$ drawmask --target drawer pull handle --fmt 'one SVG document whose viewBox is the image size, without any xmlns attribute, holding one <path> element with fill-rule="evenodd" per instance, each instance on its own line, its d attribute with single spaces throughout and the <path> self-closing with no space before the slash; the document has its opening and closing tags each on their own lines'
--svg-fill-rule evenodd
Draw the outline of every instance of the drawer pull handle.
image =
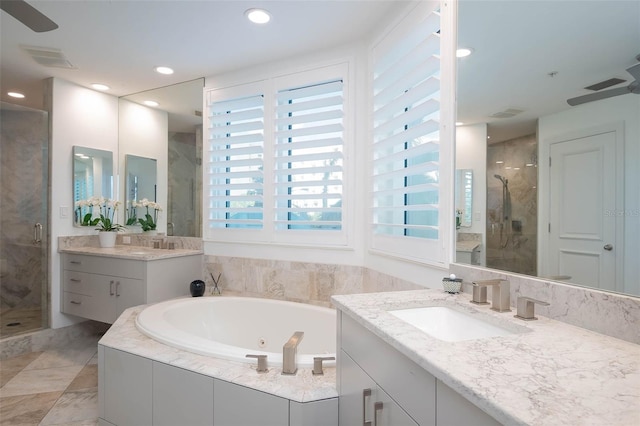
<svg viewBox="0 0 640 426">
<path fill-rule="evenodd" d="M 73 260 L 69 262 L 72 264 L 80 265 L 83 263 L 80 261 L 73 261 Z"/>
<path fill-rule="evenodd" d="M 363 426 L 371 426 L 372 422 L 366 420 L 366 401 L 367 397 L 370 397 L 372 392 L 371 389 L 364 389 L 362 393 L 362 412 Z"/>
<path fill-rule="evenodd" d="M 379 426 L 378 415 L 378 413 L 382 411 L 383 407 L 383 403 L 381 402 L 376 402 L 374 405 L 374 426 Z"/>
<path fill-rule="evenodd" d="M 73 304 L 77 305 L 81 305 L 81 302 L 79 302 L 71 300 L 70 303 Z"/>
<path fill-rule="evenodd" d="M 119 288 L 120 290 L 120 282 L 118 281 L 116 281 L 116 297 L 119 297 L 120 295 Z"/>
<path fill-rule="evenodd" d="M 82 281 L 81 279 L 71 278 L 70 281 L 73 282 L 78 282 L 78 283 Z"/>
<path fill-rule="evenodd" d="M 114 294 L 113 286 L 115 281 L 111 280 L 109 286 L 110 284 L 110 296 L 113 296 Z"/>
</svg>

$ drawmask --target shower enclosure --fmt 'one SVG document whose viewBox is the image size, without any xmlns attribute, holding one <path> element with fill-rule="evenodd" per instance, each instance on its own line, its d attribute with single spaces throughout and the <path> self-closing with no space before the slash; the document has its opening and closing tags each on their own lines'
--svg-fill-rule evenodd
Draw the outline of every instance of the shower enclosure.
<svg viewBox="0 0 640 426">
<path fill-rule="evenodd" d="M 48 327 L 48 310 L 48 220 L 48 112 L 21 107 L 3 102 L 0 109 L 0 300 L 0 338 Z"/>
</svg>

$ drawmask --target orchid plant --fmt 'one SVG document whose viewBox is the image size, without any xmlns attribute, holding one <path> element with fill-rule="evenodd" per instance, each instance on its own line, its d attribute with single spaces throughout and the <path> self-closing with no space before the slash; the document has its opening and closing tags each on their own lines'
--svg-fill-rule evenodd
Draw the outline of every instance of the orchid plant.
<svg viewBox="0 0 640 426">
<path fill-rule="evenodd" d="M 77 201 L 75 205 L 77 211 L 78 217 L 81 217 L 81 226 L 97 226 L 96 229 L 102 232 L 118 231 L 124 228 L 120 225 L 114 222 L 114 218 L 118 207 L 121 203 L 118 201 L 109 199 L 102 197 L 91 197 L 90 199 Z M 85 208 L 89 208 L 88 212 L 82 216 L 83 212 Z"/>
<path fill-rule="evenodd" d="M 139 218 L 138 221 L 141 224 L 143 232 L 144 231 L 156 230 L 158 219 L 158 214 L 162 210 L 159 204 L 155 202 L 150 201 L 144 197 L 140 202 L 136 203 L 136 207 L 146 207 L 146 213 L 144 218 Z M 149 209 L 153 210 L 151 213 Z"/>
</svg>

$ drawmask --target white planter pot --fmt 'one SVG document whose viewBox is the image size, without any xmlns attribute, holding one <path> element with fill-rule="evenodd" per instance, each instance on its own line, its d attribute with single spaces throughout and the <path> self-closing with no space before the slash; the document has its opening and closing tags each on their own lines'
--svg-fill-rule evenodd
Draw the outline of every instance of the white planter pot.
<svg viewBox="0 0 640 426">
<path fill-rule="evenodd" d="M 98 234 L 101 247 L 106 248 L 110 248 L 115 246 L 117 232 L 111 231 L 107 231 L 103 232 L 99 232 Z"/>
<path fill-rule="evenodd" d="M 149 236 L 156 236 L 158 234 L 157 230 L 147 230 L 149 231 L 144 231 L 143 234 Z"/>
</svg>

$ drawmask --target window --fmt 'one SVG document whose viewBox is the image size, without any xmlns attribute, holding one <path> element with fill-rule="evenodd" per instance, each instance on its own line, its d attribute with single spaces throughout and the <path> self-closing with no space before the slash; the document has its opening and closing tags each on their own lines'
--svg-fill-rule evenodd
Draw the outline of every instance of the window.
<svg viewBox="0 0 640 426">
<path fill-rule="evenodd" d="M 343 80 L 338 80 L 278 91 L 276 99 L 275 168 L 276 229 L 335 230 L 342 230 L 343 120 Z"/>
<path fill-rule="evenodd" d="M 227 99 L 210 99 L 208 111 L 209 117 L 208 200 L 209 228 L 237 228 L 262 229 L 264 218 L 264 202 L 263 198 L 264 170 L 263 158 L 264 150 L 264 97 L 261 93 Z"/>
<path fill-rule="evenodd" d="M 373 99 L 372 240 L 373 248 L 411 258 L 436 258 L 441 237 L 440 220 L 441 203 L 440 184 L 440 18 L 437 10 L 439 2 L 424 2 L 402 22 L 373 48 Z"/>
<path fill-rule="evenodd" d="M 346 232 L 343 213 L 345 172 L 346 87 L 347 63 L 279 77 L 252 84 L 207 92 L 208 142 L 207 184 L 208 204 L 208 239 L 224 241 L 257 241 L 312 244 L 346 245 Z"/>
</svg>

